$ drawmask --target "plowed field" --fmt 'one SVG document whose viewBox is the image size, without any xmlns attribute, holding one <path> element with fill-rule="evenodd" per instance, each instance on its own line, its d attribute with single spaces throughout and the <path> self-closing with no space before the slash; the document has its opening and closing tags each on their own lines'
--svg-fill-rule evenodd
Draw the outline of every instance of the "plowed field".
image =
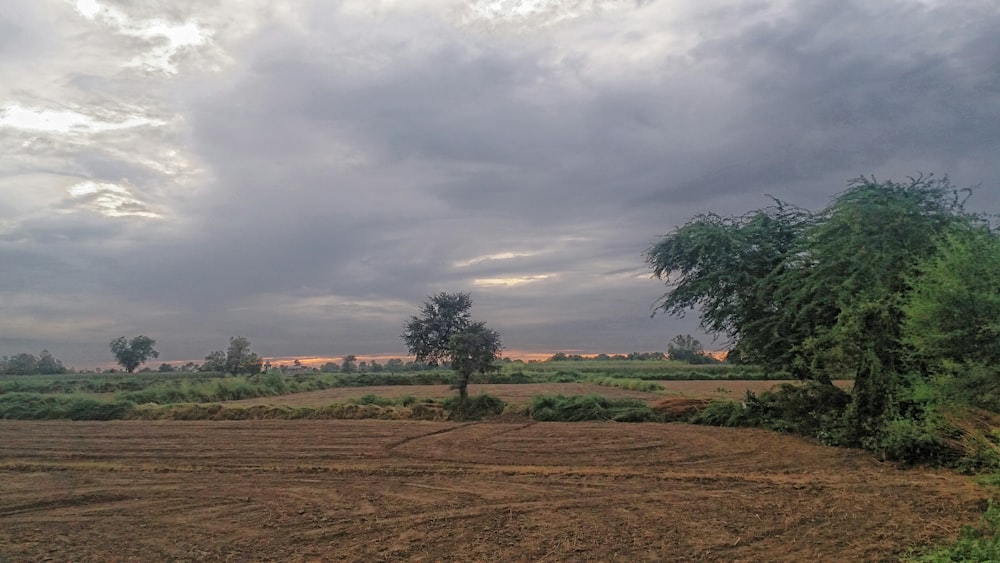
<svg viewBox="0 0 1000 563">
<path fill-rule="evenodd" d="M 903 470 L 874 461 L 864 452 L 822 447 L 798 438 L 750 429 L 723 429 L 672 424 L 452 423 L 369 421 L 268 421 L 228 422 L 135 422 L 88 423 L 0 421 L 0 561 L 646 561 L 867 561 L 893 559 L 911 546 L 955 538 L 961 524 L 975 522 L 985 494 L 965 477 L 924 469 Z"/>
</svg>

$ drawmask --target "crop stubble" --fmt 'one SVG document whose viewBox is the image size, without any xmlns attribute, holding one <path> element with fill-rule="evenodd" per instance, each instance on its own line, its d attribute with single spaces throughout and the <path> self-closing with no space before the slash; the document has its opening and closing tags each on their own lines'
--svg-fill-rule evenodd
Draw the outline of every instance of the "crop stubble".
<svg viewBox="0 0 1000 563">
<path fill-rule="evenodd" d="M 910 546 L 953 538 L 961 525 L 975 520 L 984 495 L 966 477 L 925 469 L 902 470 L 873 460 L 863 452 L 822 447 L 799 438 L 750 429 L 722 429 L 675 424 L 553 423 L 439 423 L 404 421 L 270 421 L 162 422 L 123 421 L 98 423 L 0 421 L 0 560 L 150 561 L 155 560 L 225 561 L 536 560 L 876 560 L 894 557 Z"/>
</svg>

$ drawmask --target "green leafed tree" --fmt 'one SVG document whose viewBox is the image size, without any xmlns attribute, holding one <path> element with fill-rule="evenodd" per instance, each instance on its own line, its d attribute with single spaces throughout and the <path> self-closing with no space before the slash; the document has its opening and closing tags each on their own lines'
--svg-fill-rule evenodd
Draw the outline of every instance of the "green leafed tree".
<svg viewBox="0 0 1000 563">
<path fill-rule="evenodd" d="M 352 355 L 347 355 L 342 358 L 341 371 L 344 373 L 355 373 L 357 370 L 357 360 L 356 355 L 350 354 Z"/>
<path fill-rule="evenodd" d="M 142 335 L 129 339 L 123 336 L 115 339 L 110 343 L 110 348 L 116 362 L 124 368 L 127 373 L 133 373 L 136 368 L 150 359 L 154 359 L 159 357 L 159 353 L 154 349 L 155 344 L 155 340 L 146 336 Z"/>
<path fill-rule="evenodd" d="M 244 374 L 251 375 L 255 375 L 261 372 L 263 364 L 263 360 L 256 354 L 251 351 L 251 343 L 246 337 L 238 336 L 236 337 L 231 337 L 224 361 L 224 370 L 232 375 Z"/>
<path fill-rule="evenodd" d="M 975 225 L 979 220 L 962 208 L 967 193 L 956 189 L 945 179 L 919 177 L 903 183 L 857 178 L 823 210 L 815 214 L 781 203 L 737 217 L 698 216 L 648 249 L 645 256 L 655 276 L 667 281 L 668 291 L 655 306 L 659 310 L 678 315 L 697 308 L 704 329 L 728 336 L 735 360 L 761 364 L 768 368 L 792 372 L 800 378 L 830 383 L 830 374 L 852 374 L 855 378 L 850 416 L 857 436 L 870 435 L 879 424 L 894 416 L 895 399 L 906 384 L 907 357 L 903 335 L 904 307 L 918 266 L 936 253 L 938 239 L 955 227 Z"/>
<path fill-rule="evenodd" d="M 39 356 L 37 364 L 37 372 L 40 374 L 61 374 L 67 371 L 61 361 L 53 357 L 51 353 L 47 350 L 42 350 Z"/>
<path fill-rule="evenodd" d="M 689 334 L 677 335 L 668 343 L 668 355 L 671 360 L 680 361 L 690 364 L 702 364 L 719 363 L 713 358 L 705 354 L 702 344 L 696 339 Z"/>
<path fill-rule="evenodd" d="M 206 372 L 224 372 L 226 368 L 226 353 L 221 350 L 217 350 L 209 353 L 205 358 L 204 362 L 199 369 L 199 371 Z"/>
<path fill-rule="evenodd" d="M 38 359 L 33 354 L 27 353 L 19 353 L 7 359 L 6 366 L 6 373 L 14 375 L 29 375 L 38 373 Z"/>
<path fill-rule="evenodd" d="M 405 324 L 402 337 L 416 362 L 426 362 L 433 366 L 448 361 L 457 375 L 454 387 L 458 390 L 460 399 L 464 402 L 468 396 L 468 386 L 471 375 L 476 372 L 485 373 L 499 369 L 495 364 L 503 348 L 499 333 L 486 327 L 484 322 L 472 322 L 470 312 L 472 301 L 469 293 L 450 293 L 442 292 L 429 298 L 422 306 L 418 316 L 413 316 Z"/>
<path fill-rule="evenodd" d="M 919 357 L 928 361 L 945 360 L 960 364 L 971 363 L 993 366 L 1000 366 L 1000 235 L 984 225 L 977 228 L 955 230 L 944 237 L 936 254 L 918 266 L 916 275 L 911 278 L 913 292 L 903 308 L 905 315 L 905 339 Z"/>
</svg>

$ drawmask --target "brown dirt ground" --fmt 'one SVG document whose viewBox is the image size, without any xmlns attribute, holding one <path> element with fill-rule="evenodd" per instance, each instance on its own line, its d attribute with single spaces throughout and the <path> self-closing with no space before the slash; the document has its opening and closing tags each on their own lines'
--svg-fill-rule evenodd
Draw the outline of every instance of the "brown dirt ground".
<svg viewBox="0 0 1000 563">
<path fill-rule="evenodd" d="M 528 404 L 534 396 L 544 394 L 578 395 L 595 394 L 611 398 L 635 398 L 653 402 L 663 398 L 664 394 L 670 395 L 677 394 L 696 397 L 724 397 L 741 399 L 747 390 L 758 392 L 789 382 L 749 380 L 719 381 L 694 381 L 656 381 L 666 389 L 663 393 L 653 393 L 633 391 L 587 383 L 503 384 L 475 384 L 468 386 L 471 395 L 484 393 L 496 396 L 509 403 Z M 439 398 L 453 396 L 456 392 L 447 385 L 396 385 L 329 389 L 282 396 L 267 397 L 225 402 L 234 405 L 281 405 L 319 407 L 371 394 L 393 398 L 409 395 L 418 398 Z M 852 381 L 837 381 L 838 385 L 849 388 Z"/>
<path fill-rule="evenodd" d="M 753 429 L 725 429 L 672 424 L 558 423 L 440 423 L 405 421 L 154 422 L 120 421 L 105 423 L 0 421 L 0 561 L 652 561 L 675 560 L 744 561 L 890 561 L 910 547 L 955 538 L 962 523 L 975 523 L 986 494 L 966 477 L 928 469 L 901 470 L 858 451 L 823 447 L 802 439 Z"/>
</svg>

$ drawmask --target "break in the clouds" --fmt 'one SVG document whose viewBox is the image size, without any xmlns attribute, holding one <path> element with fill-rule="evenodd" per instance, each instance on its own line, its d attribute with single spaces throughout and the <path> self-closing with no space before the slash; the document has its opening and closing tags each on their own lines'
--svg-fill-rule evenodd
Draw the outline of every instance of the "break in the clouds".
<svg viewBox="0 0 1000 563">
<path fill-rule="evenodd" d="M 0 355 L 47 348 L 72 365 L 106 363 L 111 338 L 142 333 L 154 337 L 164 359 L 197 359 L 242 334 L 267 356 L 402 353 L 401 324 L 430 293 L 471 290 L 475 316 L 502 331 L 507 347 L 520 351 L 660 351 L 675 333 L 697 331 L 697 319 L 650 318 L 650 306 L 665 289 L 645 269 L 641 254 L 655 239 L 699 212 L 738 213 L 767 203 L 766 194 L 817 209 L 859 174 L 895 179 L 920 173 L 948 174 L 955 184 L 980 186 L 969 205 L 994 213 L 1000 206 L 1000 10 L 994 0 L 743 1 L 557 0 L 264 1 L 7 0 L 0 9 L 0 335 Z"/>
</svg>

